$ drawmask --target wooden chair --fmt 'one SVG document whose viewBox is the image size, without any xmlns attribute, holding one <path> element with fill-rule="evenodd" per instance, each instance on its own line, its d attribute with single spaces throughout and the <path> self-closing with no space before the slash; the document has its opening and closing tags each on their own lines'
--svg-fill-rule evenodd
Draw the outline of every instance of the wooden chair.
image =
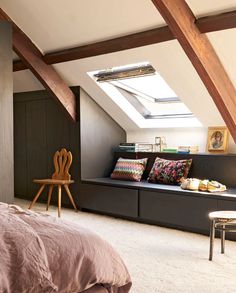
<svg viewBox="0 0 236 293">
<path fill-rule="evenodd" d="M 72 163 L 72 156 L 71 152 L 66 152 L 68 151 L 64 148 L 59 152 L 58 150 L 54 155 L 54 163 L 55 171 L 53 174 L 51 179 L 34 179 L 33 182 L 36 183 L 41 184 L 41 186 L 39 190 L 35 196 L 29 207 L 29 209 L 31 209 L 43 191 L 46 185 L 49 185 L 48 197 L 46 210 L 48 210 L 50 204 L 52 192 L 54 187 L 57 186 L 58 188 L 58 217 L 60 217 L 61 211 L 61 186 L 64 186 L 66 192 L 75 210 L 77 210 L 77 209 L 72 196 L 69 189 L 69 184 L 73 183 L 75 181 L 71 180 L 71 175 L 69 174 L 69 170 Z"/>
<path fill-rule="evenodd" d="M 216 230 L 220 231 L 221 235 L 221 253 L 224 254 L 225 250 L 225 232 L 236 232 L 236 211 L 217 211 L 209 213 L 209 217 L 211 221 L 210 232 L 210 243 L 209 260 L 211 261 L 213 257 L 213 248 L 214 244 L 215 232 Z"/>
</svg>

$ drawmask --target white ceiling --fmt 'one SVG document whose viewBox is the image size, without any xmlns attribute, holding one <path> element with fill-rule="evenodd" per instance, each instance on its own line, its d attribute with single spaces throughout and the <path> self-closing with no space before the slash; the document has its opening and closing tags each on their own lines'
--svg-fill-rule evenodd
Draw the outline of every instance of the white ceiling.
<svg viewBox="0 0 236 293">
<path fill-rule="evenodd" d="M 107 39 L 164 25 L 164 21 L 150 0 L 101 0 L 97 1 L 91 0 L 40 0 L 0 0 L 0 7 L 5 10 L 25 33 L 29 36 L 42 52 L 47 52 Z M 137 125 L 92 81 L 86 72 L 117 66 L 145 61 L 149 61 L 166 80 L 177 94 L 202 123 L 206 126 L 223 124 L 222 118 L 192 65 L 176 40 L 163 43 L 79 60 L 53 65 L 69 85 L 81 85 L 93 98 L 99 104 L 126 130 L 137 129 Z M 236 87 L 236 29 L 232 29 L 208 34 L 210 40 Z M 236 9 L 236 0 L 187 0 L 189 5 L 197 16 L 206 15 Z M 14 73 L 14 91 L 19 92 L 39 89 L 43 88 L 28 70 Z"/>
<path fill-rule="evenodd" d="M 188 4 L 196 17 L 204 16 L 219 13 L 230 11 L 236 9 L 236 1 L 234 0 L 185 0 Z"/>
<path fill-rule="evenodd" d="M 51 51 L 90 43 L 141 31 L 163 25 L 164 21 L 150 0 L 96 0 L 33 0 L 0 0 L 1 6 L 31 39 L 44 53 Z"/>
</svg>

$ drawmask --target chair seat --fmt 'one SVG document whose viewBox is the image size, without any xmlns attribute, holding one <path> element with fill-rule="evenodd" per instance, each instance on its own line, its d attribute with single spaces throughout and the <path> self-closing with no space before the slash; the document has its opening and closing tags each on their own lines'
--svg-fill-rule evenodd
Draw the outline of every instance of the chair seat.
<svg viewBox="0 0 236 293">
<path fill-rule="evenodd" d="M 48 185 L 66 185 L 74 183 L 74 180 L 68 180 L 52 179 L 34 179 L 33 182 L 36 183 Z"/>
<path fill-rule="evenodd" d="M 215 220 L 213 219 L 221 220 L 219 219 L 231 220 L 235 220 L 236 218 L 236 211 L 229 211 L 225 210 L 227 211 L 216 211 L 209 213 L 209 215 L 210 219 Z"/>
</svg>

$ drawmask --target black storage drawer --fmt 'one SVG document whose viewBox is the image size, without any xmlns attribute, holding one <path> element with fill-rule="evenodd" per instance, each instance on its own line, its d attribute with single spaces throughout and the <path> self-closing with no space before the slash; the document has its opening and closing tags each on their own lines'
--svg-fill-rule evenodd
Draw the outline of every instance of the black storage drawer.
<svg viewBox="0 0 236 293">
<path fill-rule="evenodd" d="M 218 200 L 218 210 L 231 210 L 236 211 L 236 201 L 228 200 Z"/>
<path fill-rule="evenodd" d="M 131 217 L 138 218 L 138 190 L 125 188 L 120 188 L 116 187 L 99 185 L 91 184 L 82 184 L 79 196 L 79 206 L 82 208 L 118 215 Z"/>
<path fill-rule="evenodd" d="M 193 196 L 176 194 L 147 191 L 140 190 L 140 218 L 152 221 L 167 226 L 184 228 L 202 231 L 209 231 L 209 224 L 208 213 L 211 211 L 217 210 L 217 199 L 204 198 Z"/>
</svg>

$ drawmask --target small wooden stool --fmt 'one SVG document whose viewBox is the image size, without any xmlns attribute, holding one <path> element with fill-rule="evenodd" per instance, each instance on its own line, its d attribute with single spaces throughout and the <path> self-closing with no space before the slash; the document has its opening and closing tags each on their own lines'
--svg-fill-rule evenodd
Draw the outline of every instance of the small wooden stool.
<svg viewBox="0 0 236 293">
<path fill-rule="evenodd" d="M 209 217 L 211 221 L 210 230 L 210 243 L 209 260 L 211 261 L 213 257 L 213 250 L 215 234 L 215 230 L 219 230 L 221 234 L 221 253 L 223 254 L 225 251 L 225 233 L 226 231 L 231 232 L 236 232 L 236 211 L 217 211 L 209 213 Z"/>
<path fill-rule="evenodd" d="M 66 192 L 75 210 L 77 210 L 77 209 L 72 196 L 69 189 L 69 184 L 73 183 L 75 181 L 71 180 L 71 175 L 69 174 L 69 170 L 72 163 L 72 156 L 71 152 L 67 152 L 67 150 L 63 148 L 60 152 L 58 150 L 54 155 L 54 163 L 55 171 L 51 179 L 34 179 L 33 182 L 40 184 L 41 184 L 41 186 L 39 190 L 35 196 L 29 207 L 29 209 L 31 209 L 43 191 L 46 185 L 49 185 L 48 199 L 47 204 L 46 210 L 48 210 L 50 204 L 52 192 L 55 185 L 58 187 L 58 217 L 60 217 L 61 209 L 61 186 L 64 186 Z"/>
</svg>

